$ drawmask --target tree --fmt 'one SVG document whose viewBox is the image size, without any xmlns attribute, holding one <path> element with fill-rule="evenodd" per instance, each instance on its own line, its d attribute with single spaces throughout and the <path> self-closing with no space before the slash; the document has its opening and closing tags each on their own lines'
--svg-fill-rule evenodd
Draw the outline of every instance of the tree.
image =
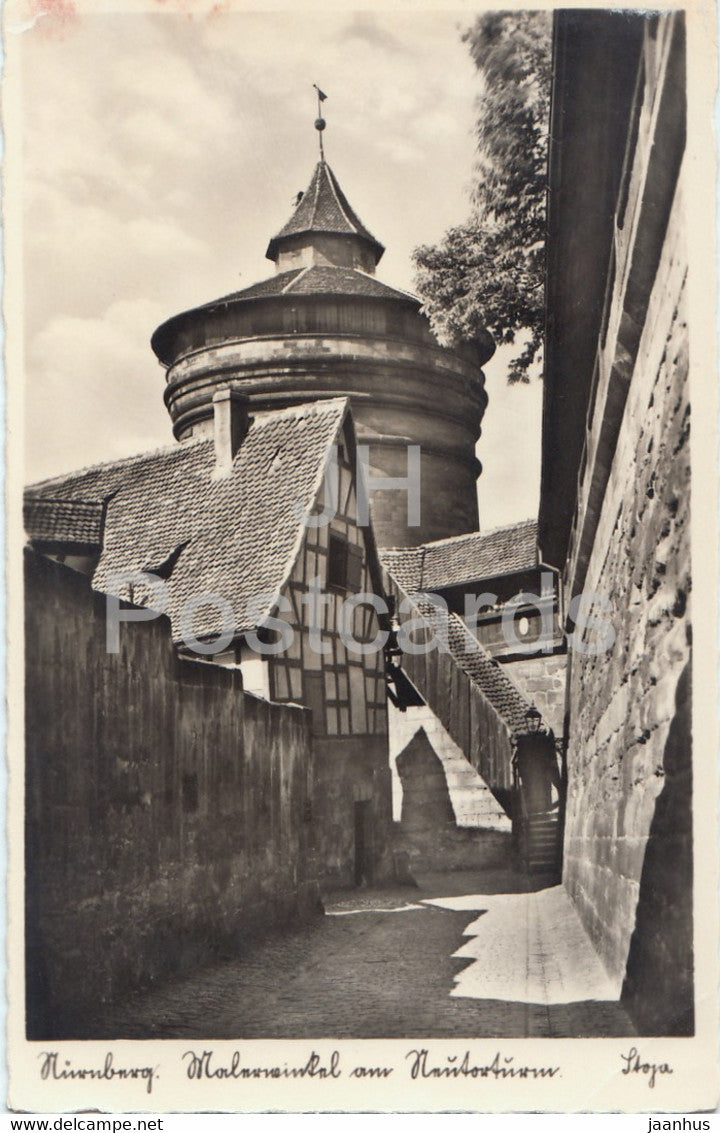
<svg viewBox="0 0 720 1133">
<path fill-rule="evenodd" d="M 417 287 L 436 334 L 447 344 L 474 339 L 484 326 L 499 343 L 525 342 L 522 350 L 510 363 L 509 381 L 528 381 L 528 368 L 541 354 L 544 328 L 545 208 L 551 67 L 550 50 L 551 16 L 546 12 L 494 12 L 481 15 L 464 35 L 481 78 L 482 88 L 478 101 L 476 175 L 471 214 L 465 223 L 449 230 L 439 245 L 418 247 L 413 256 L 417 272 Z"/>
</svg>

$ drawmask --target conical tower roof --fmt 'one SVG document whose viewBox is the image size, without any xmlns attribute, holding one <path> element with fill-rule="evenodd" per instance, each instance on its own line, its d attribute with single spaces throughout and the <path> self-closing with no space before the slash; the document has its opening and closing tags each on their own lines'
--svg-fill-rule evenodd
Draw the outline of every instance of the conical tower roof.
<svg viewBox="0 0 720 1133">
<path fill-rule="evenodd" d="M 350 397 L 359 437 L 371 447 L 371 467 L 381 483 L 406 469 L 408 443 L 421 449 L 423 496 L 421 524 L 410 527 L 399 517 L 394 493 L 382 490 L 372 499 L 372 514 L 382 546 L 406 546 L 454 536 L 478 528 L 475 481 L 480 470 L 474 451 L 487 398 L 480 366 L 495 350 L 489 334 L 481 332 L 476 343 L 447 348 L 439 344 L 417 298 L 388 286 L 375 278 L 375 266 L 385 250 L 354 212 L 322 153 L 306 192 L 299 196 L 292 216 L 270 241 L 266 254 L 275 264 L 275 276 L 169 319 L 153 333 L 152 348 L 167 370 L 164 398 L 180 441 L 213 435 L 216 392 L 229 386 L 247 396 L 254 416 L 327 398 Z"/>
<path fill-rule="evenodd" d="M 353 237 L 371 251 L 375 265 L 379 261 L 385 249 L 362 223 L 349 203 L 329 165 L 322 158 L 317 164 L 310 183 L 290 218 L 282 228 L 270 241 L 266 254 L 268 259 L 277 261 L 285 243 L 297 243 L 298 238 L 305 237 L 310 244 L 314 235 Z"/>
</svg>

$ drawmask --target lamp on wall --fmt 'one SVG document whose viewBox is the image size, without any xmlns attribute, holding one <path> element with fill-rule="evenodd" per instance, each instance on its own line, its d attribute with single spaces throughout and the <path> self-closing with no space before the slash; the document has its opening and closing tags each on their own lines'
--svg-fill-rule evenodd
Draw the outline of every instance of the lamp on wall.
<svg viewBox="0 0 720 1133">
<path fill-rule="evenodd" d="M 392 704 L 403 713 L 407 707 L 416 707 L 423 706 L 425 702 L 401 668 L 403 654 L 398 642 L 398 636 L 399 624 L 393 612 L 391 616 L 387 640 L 384 647 L 386 686 L 387 695 Z"/>
<path fill-rule="evenodd" d="M 541 714 L 537 708 L 532 704 L 529 709 L 525 712 L 524 717 L 526 725 L 526 731 L 529 733 L 537 733 L 539 730 L 542 718 Z"/>
</svg>

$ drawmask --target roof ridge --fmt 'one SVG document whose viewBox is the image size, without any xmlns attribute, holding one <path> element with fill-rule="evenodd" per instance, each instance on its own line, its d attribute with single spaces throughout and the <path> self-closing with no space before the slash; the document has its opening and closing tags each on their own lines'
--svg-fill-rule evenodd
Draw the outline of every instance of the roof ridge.
<svg viewBox="0 0 720 1133">
<path fill-rule="evenodd" d="M 421 546 L 420 570 L 419 587 L 422 593 L 425 579 L 425 573 L 427 554 L 425 546 Z"/>
<path fill-rule="evenodd" d="M 530 705 L 531 701 L 528 696 L 524 693 L 504 665 L 500 664 L 481 641 L 472 633 L 462 617 L 454 611 L 450 611 L 449 615 L 451 623 L 462 629 L 464 635 L 468 637 L 473 644 L 470 647 L 471 652 L 478 653 L 484 661 L 490 665 L 495 676 L 507 688 L 525 705 Z M 498 713 L 512 726 L 512 722 L 505 710 L 493 705 Z M 482 691 L 487 699 L 492 703 L 492 699 L 487 688 L 483 687 Z M 479 683 L 472 672 L 465 670 L 475 683 Z M 461 658 L 456 658 L 458 664 L 463 667 Z"/>
<path fill-rule="evenodd" d="M 380 280 L 373 274 L 360 267 L 356 266 L 349 269 L 371 280 L 375 283 L 399 293 L 419 303 L 420 297 L 411 292 Z"/>
<path fill-rule="evenodd" d="M 426 545 L 420 543 L 419 545 L 407 546 L 383 547 L 381 553 L 384 555 L 390 553 L 398 553 L 421 552 Z"/>
<path fill-rule="evenodd" d="M 481 530 L 463 533 L 428 542 L 419 546 L 430 548 L 462 540 L 480 537 L 485 538 L 497 533 L 505 531 L 514 530 L 524 526 L 534 525 L 537 526 L 537 520 L 531 518 L 492 528 L 486 531 Z"/>
<path fill-rule="evenodd" d="M 173 641 L 181 639 L 183 628 L 181 614 L 185 601 L 199 588 L 226 595 L 235 611 L 234 630 L 237 635 L 257 626 L 259 617 L 270 615 L 258 598 L 281 591 L 304 534 L 304 519 L 314 500 L 323 501 L 324 490 L 317 491 L 328 466 L 329 450 L 351 426 L 349 398 L 325 397 L 321 402 L 310 401 L 259 414 L 239 448 L 232 475 L 220 481 L 213 477 L 213 440 L 183 444 L 105 464 L 87 477 L 72 475 L 29 493 L 29 512 L 38 514 L 32 530 L 59 534 L 84 532 L 94 536 L 104 512 L 98 499 L 113 494 L 107 513 L 107 538 L 91 580 L 94 590 L 128 597 L 127 588 L 113 582 L 118 570 L 147 568 L 146 563 L 168 568 L 169 554 L 190 539 L 168 579 Z M 217 634 L 213 611 L 207 610 L 195 619 L 194 630 L 200 640 Z M 138 606 L 151 604 L 152 595 L 141 587 L 132 598 Z M 279 446 L 284 456 L 275 466 Z"/>
<path fill-rule="evenodd" d="M 381 280 L 374 274 L 356 266 L 329 264 L 314 264 L 307 270 L 314 271 L 329 271 L 346 273 L 364 278 L 381 291 L 387 291 L 411 300 L 416 303 L 420 303 L 420 298 L 412 293 Z"/>
<path fill-rule="evenodd" d="M 76 479 L 89 473 L 122 466 L 129 467 L 156 457 L 166 455 L 171 457 L 185 452 L 192 448 L 214 444 L 212 438 L 201 437 L 180 443 L 164 446 L 138 453 L 73 469 L 50 478 L 25 485 L 24 492 L 31 492 L 34 498 L 45 498 L 40 495 L 40 490 L 65 483 L 71 479 Z M 340 397 L 304 402 L 281 409 L 268 410 L 261 416 L 255 416 L 254 427 L 260 428 L 279 418 L 304 415 L 313 412 L 327 412 L 334 407 L 339 410 L 341 403 L 344 407 L 350 400 L 346 395 Z M 98 501 L 88 500 L 88 504 Z M 57 497 L 48 497 L 53 500 Z"/>
<path fill-rule="evenodd" d="M 317 500 L 321 488 L 327 473 L 328 455 L 344 422 L 349 409 L 350 401 L 349 396 L 340 398 L 328 399 L 323 403 L 312 403 L 317 404 L 333 405 L 339 409 L 342 404 L 343 409 L 342 413 L 338 415 L 338 419 L 327 442 L 321 459 L 318 463 L 312 489 L 310 493 L 310 498 L 305 500 L 305 513 L 300 515 L 297 520 L 297 528 L 293 545 L 286 561 L 276 593 L 280 594 L 287 585 L 307 534 L 307 521 L 305 517 L 309 515 L 309 510 Z M 275 607 L 274 599 L 264 612 L 266 617 Z"/>
<path fill-rule="evenodd" d="M 322 174 L 322 169 L 325 163 L 322 158 L 317 167 L 317 176 L 314 178 L 315 182 L 315 190 L 310 217 L 310 226 L 314 227 L 316 221 L 316 217 L 320 190 L 320 186 Z"/>
<path fill-rule="evenodd" d="M 344 208 L 337 190 L 339 187 L 335 175 L 328 163 L 323 162 L 325 168 L 327 172 L 328 178 L 333 195 L 340 211 L 351 229 L 357 235 L 361 235 L 358 225 L 349 217 L 345 208 Z"/>
<path fill-rule="evenodd" d="M 348 280 L 354 277 L 358 280 L 369 284 L 372 291 L 348 292 L 352 295 L 362 295 L 369 298 L 403 299 L 419 306 L 420 302 L 419 298 L 406 290 L 396 287 L 381 280 L 375 275 L 360 268 L 334 264 L 313 264 L 306 267 L 291 269 L 257 281 L 238 291 L 232 292 L 201 305 L 197 310 L 212 310 L 238 302 L 247 303 L 281 299 L 295 290 L 295 286 L 300 287 L 302 278 L 308 276 L 312 279 L 314 273 L 328 272 L 336 273 L 336 278 Z M 194 312 L 186 311 L 172 318 L 178 318 Z M 340 290 L 328 294 L 347 294 L 341 288 Z M 284 276 L 287 280 L 277 287 L 278 281 L 282 281 Z"/>
<path fill-rule="evenodd" d="M 211 438 L 197 438 L 188 441 L 162 446 L 142 452 L 119 457 L 113 460 L 107 460 L 69 470 L 44 480 L 36 481 L 26 485 L 24 490 L 34 492 L 38 489 L 51 486 L 85 474 L 117 466 L 121 464 L 128 466 L 161 455 L 178 453 L 200 445 L 213 443 Z"/>
<path fill-rule="evenodd" d="M 282 288 L 279 294 L 283 295 L 290 291 L 297 282 L 307 274 L 312 265 L 308 265 L 293 274 L 293 278 L 289 280 L 287 284 Z"/>
<path fill-rule="evenodd" d="M 463 641 L 466 641 L 472 652 L 478 652 L 485 659 L 492 664 L 497 664 L 487 648 L 480 639 L 476 637 L 469 628 L 462 616 L 455 611 L 448 610 L 448 616 L 452 624 L 456 624 L 462 631 L 463 635 Z"/>
<path fill-rule="evenodd" d="M 450 611 L 450 617 L 454 619 L 462 625 L 463 629 L 479 647 L 479 651 L 484 654 L 503 679 L 524 702 L 531 703 L 531 699 L 525 694 L 508 669 L 508 667 L 500 663 L 490 652 L 487 648 L 469 629 L 461 615 L 454 611 Z"/>
<path fill-rule="evenodd" d="M 302 402 L 279 409 L 263 411 L 263 417 L 255 417 L 255 423 L 259 426 L 266 424 L 270 419 L 275 420 L 279 418 L 294 416 L 300 416 L 312 412 L 328 412 L 332 409 L 339 410 L 340 406 L 346 406 L 350 400 L 348 396 L 343 395 L 336 397 Z"/>
<path fill-rule="evenodd" d="M 105 504 L 105 500 L 92 499 L 86 499 L 79 497 L 66 497 L 33 495 L 25 501 L 24 506 L 39 505 L 44 506 L 48 505 L 57 506 L 69 506 L 85 508 L 103 508 Z"/>
</svg>

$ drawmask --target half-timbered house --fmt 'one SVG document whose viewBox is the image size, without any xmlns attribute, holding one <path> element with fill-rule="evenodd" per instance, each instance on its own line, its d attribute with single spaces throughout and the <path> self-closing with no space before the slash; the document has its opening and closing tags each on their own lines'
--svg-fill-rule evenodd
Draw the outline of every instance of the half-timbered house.
<svg viewBox="0 0 720 1133">
<path fill-rule="evenodd" d="M 246 400 L 228 389 L 215 396 L 215 436 L 89 469 L 33 486 L 25 496 L 28 521 L 67 507 L 67 500 L 105 506 L 102 545 L 92 579 L 93 588 L 169 615 L 175 644 L 181 652 L 242 669 L 244 689 L 271 701 L 306 705 L 313 710 L 314 753 L 307 819 L 320 877 L 341 884 L 377 878 L 385 866 L 391 812 L 383 640 L 378 610 L 362 596 L 381 594 L 381 574 L 371 528 L 359 524 L 354 431 L 348 400 L 340 398 L 248 417 Z M 62 553 L 62 533 L 57 523 L 51 546 L 54 556 Z M 43 550 L 47 541 L 47 517 L 42 529 L 29 523 L 29 533 L 40 531 Z"/>
</svg>

